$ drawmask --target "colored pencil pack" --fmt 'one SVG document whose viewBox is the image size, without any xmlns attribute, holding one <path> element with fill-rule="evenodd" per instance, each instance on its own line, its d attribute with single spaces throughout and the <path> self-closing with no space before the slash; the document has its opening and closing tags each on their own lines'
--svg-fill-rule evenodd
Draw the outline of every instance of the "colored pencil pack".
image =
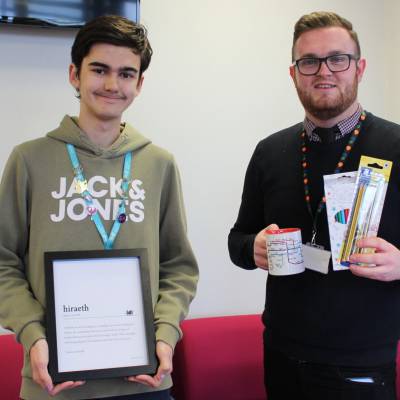
<svg viewBox="0 0 400 400">
<path fill-rule="evenodd" d="M 341 265 L 346 266 L 350 265 L 349 259 L 350 255 L 358 253 L 373 253 L 374 249 L 367 248 L 359 249 L 356 245 L 361 238 L 377 236 L 381 216 L 392 166 L 392 162 L 366 156 L 362 156 L 360 162 L 356 182 L 352 205 L 346 234 L 341 251 L 340 260 Z"/>
</svg>

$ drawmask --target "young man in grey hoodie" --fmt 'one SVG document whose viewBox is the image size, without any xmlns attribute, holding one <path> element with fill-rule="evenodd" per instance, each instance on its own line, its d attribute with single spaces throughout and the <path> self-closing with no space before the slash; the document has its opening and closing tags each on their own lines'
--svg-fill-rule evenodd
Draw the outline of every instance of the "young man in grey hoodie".
<svg viewBox="0 0 400 400">
<path fill-rule="evenodd" d="M 21 397 L 26 400 L 61 399 L 93 399 L 97 398 L 142 400 L 169 399 L 173 350 L 181 335 L 179 323 L 185 316 L 196 289 L 198 277 L 198 268 L 186 234 L 186 223 L 179 174 L 172 155 L 153 144 L 127 123 L 122 123 L 122 114 L 140 93 L 144 78 L 143 73 L 151 62 L 152 50 L 144 27 L 119 16 L 104 16 L 87 23 L 78 33 L 72 47 L 72 62 L 69 68 L 69 79 L 80 100 L 79 117 L 65 116 L 59 127 L 42 138 L 18 145 L 12 152 L 5 168 L 0 188 L 0 284 L 0 324 L 14 332 L 24 348 L 24 361 Z M 71 381 L 55 384 L 48 372 L 49 353 L 45 325 L 46 314 L 44 260 L 44 252 L 78 250 L 126 249 L 147 247 L 156 340 L 156 354 L 159 364 L 155 376 L 143 375 L 101 380 Z M 85 181 L 80 180 L 70 160 L 71 151 L 76 154 Z M 122 171 L 128 153 L 132 161 L 126 178 L 128 185 L 124 190 Z M 114 224 L 120 225 L 119 233 L 113 242 L 108 235 Z M 92 221 L 96 214 L 102 222 L 104 233 Z M 126 209 L 121 212 L 121 201 Z"/>
</svg>

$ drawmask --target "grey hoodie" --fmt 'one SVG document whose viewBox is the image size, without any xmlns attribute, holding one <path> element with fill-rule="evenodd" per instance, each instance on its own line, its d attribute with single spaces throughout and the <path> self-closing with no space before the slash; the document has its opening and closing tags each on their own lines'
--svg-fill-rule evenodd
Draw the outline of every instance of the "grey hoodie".
<svg viewBox="0 0 400 400">
<path fill-rule="evenodd" d="M 195 293 L 198 276 L 198 268 L 186 234 L 186 223 L 179 174 L 172 156 L 164 150 L 156 146 L 126 123 L 119 137 L 107 150 L 96 147 L 79 128 L 74 118 L 66 116 L 57 129 L 48 133 L 46 137 L 23 143 L 14 149 L 6 165 L 0 187 L 0 303 L 0 325 L 15 332 L 25 351 L 21 396 L 26 400 L 37 400 L 50 399 L 31 377 L 29 350 L 38 339 L 46 337 L 44 322 L 45 314 L 45 291 L 43 257 L 44 251 L 87 250 L 103 249 L 102 241 L 83 204 L 83 199 L 75 192 L 73 172 L 66 147 L 66 143 L 74 144 L 95 202 L 108 233 L 116 216 L 124 155 L 128 150 L 133 152 L 131 171 L 132 181 L 126 208 L 127 220 L 122 226 L 114 244 L 115 249 L 144 247 L 148 250 L 156 339 L 164 341 L 174 347 L 181 336 L 179 323 L 187 314 L 189 305 Z M 64 391 L 54 398 L 61 399 L 85 399 L 109 396 L 117 396 L 154 390 L 140 384 L 126 382 L 122 379 L 106 379 L 99 381 L 88 381 L 81 387 Z M 168 377 L 158 390 L 170 387 L 172 382 Z"/>
</svg>

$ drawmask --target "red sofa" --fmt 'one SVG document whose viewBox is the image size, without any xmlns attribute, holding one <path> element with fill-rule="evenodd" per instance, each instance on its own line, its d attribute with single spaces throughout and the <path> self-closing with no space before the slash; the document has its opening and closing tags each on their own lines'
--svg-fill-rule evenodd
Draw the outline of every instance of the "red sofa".
<svg viewBox="0 0 400 400">
<path fill-rule="evenodd" d="M 263 384 L 262 347 L 262 334 L 263 328 L 259 315 L 243 315 L 237 316 L 202 318 L 183 321 L 184 339 L 178 343 L 175 353 L 173 378 L 174 382 L 173 394 L 176 400 L 220 400 L 224 399 L 237 400 L 258 400 L 265 399 Z M 14 335 L 6 334 L 0 334 L 0 399 L 9 400 L 19 400 L 19 394 L 23 356 L 22 346 L 15 341 Z M 397 360 L 398 371 L 396 385 L 398 394 L 400 394 L 400 344 L 399 344 Z"/>
</svg>

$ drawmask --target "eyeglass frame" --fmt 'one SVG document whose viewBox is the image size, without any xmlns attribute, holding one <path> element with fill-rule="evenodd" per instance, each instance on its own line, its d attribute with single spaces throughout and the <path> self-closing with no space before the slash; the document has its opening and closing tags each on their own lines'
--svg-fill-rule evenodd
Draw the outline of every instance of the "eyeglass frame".
<svg viewBox="0 0 400 400">
<path fill-rule="evenodd" d="M 296 60 L 291 64 L 296 67 L 301 75 L 306 76 L 312 76 L 317 75 L 321 68 L 322 63 L 326 63 L 325 64 L 331 73 L 343 72 L 348 70 L 350 68 L 351 60 L 355 60 L 356 62 L 360 60 L 360 57 L 352 54 L 341 53 L 339 54 L 334 54 L 324 57 L 304 57 Z M 337 71 L 332 71 L 327 62 L 328 59 L 332 57 L 336 57 L 339 56 L 347 56 L 348 58 L 348 65 L 345 69 Z M 306 59 L 318 60 L 319 64 L 318 68 L 315 73 L 309 74 L 302 73 L 298 65 L 299 62 L 303 60 L 308 60 Z"/>
</svg>

